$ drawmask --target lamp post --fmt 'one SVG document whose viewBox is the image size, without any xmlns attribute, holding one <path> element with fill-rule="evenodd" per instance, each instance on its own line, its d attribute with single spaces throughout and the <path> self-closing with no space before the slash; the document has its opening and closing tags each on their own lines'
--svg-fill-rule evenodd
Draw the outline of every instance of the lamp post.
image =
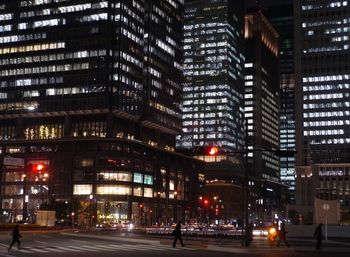
<svg viewBox="0 0 350 257">
<path fill-rule="evenodd" d="M 173 196 L 174 194 L 175 206 L 175 217 L 178 222 L 179 219 L 178 218 L 177 203 L 177 193 L 178 195 L 177 191 L 174 191 Z"/>
<path fill-rule="evenodd" d="M 328 203 L 324 203 L 322 207 L 325 212 L 325 239 L 327 242 L 328 238 L 328 219 L 327 215 L 330 208 L 330 205 Z"/>
<path fill-rule="evenodd" d="M 93 196 L 91 193 L 89 196 L 89 227 L 92 228 L 92 210 Z"/>
</svg>

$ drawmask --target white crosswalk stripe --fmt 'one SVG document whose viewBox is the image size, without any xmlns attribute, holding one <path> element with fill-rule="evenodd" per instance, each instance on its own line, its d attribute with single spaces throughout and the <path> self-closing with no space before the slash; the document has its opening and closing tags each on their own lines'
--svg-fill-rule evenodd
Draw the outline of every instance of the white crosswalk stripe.
<svg viewBox="0 0 350 257">
<path fill-rule="evenodd" d="M 24 252 L 28 253 L 28 251 L 34 252 L 45 253 L 49 253 L 50 251 L 42 249 L 43 248 L 28 247 L 27 247 L 24 249 L 19 250 L 20 252 Z"/>
<path fill-rule="evenodd" d="M 170 245 L 146 244 L 108 244 L 104 245 L 100 244 L 89 245 L 83 244 L 85 245 L 64 245 L 66 246 L 57 245 L 45 247 L 25 247 L 19 250 L 19 252 L 28 254 L 41 253 L 54 253 L 61 252 L 59 253 L 66 252 L 102 252 L 104 251 L 108 252 L 117 251 L 166 251 L 193 250 L 197 250 L 193 248 L 180 248 L 182 247 L 174 248 Z"/>
<path fill-rule="evenodd" d="M 74 248 L 71 248 L 68 246 L 69 247 L 65 246 L 67 247 L 58 246 L 55 248 L 61 249 L 67 251 L 78 252 L 82 252 L 84 251 L 80 250 Z"/>
</svg>

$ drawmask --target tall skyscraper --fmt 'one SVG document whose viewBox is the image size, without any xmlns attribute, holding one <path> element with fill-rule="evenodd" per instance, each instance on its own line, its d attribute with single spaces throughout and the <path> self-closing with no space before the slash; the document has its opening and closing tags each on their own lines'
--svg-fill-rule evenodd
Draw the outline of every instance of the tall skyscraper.
<svg viewBox="0 0 350 257">
<path fill-rule="evenodd" d="M 279 96 L 279 35 L 260 11 L 250 13 L 245 16 L 245 37 L 246 49 L 245 54 L 246 58 L 245 67 L 245 117 L 247 124 L 247 141 L 248 149 L 251 150 L 248 156 L 248 169 L 250 180 L 250 201 L 252 210 L 251 213 L 257 215 L 253 219 L 265 221 L 273 219 L 273 214 L 282 208 L 282 197 L 280 181 L 279 159 L 273 151 L 279 149 L 279 109 L 280 103 Z"/>
<path fill-rule="evenodd" d="M 333 199 L 337 198 L 345 209 L 349 207 L 349 172 L 348 168 L 350 161 L 350 132 L 349 128 L 350 122 L 350 49 L 349 27 L 350 21 L 350 1 L 311 1 L 301 0 L 295 2 L 295 44 L 296 95 L 297 163 L 297 172 L 310 175 L 319 176 L 319 190 L 331 195 Z M 313 199 L 307 203 L 313 207 Z M 338 179 L 330 179 L 334 174 Z M 307 172 L 312 169 L 312 173 Z"/>
<path fill-rule="evenodd" d="M 173 219 L 183 218 L 191 211 L 186 204 L 197 199 L 195 186 L 198 182 L 199 161 L 175 153 L 175 134 L 180 131 L 181 123 L 180 117 L 183 9 L 183 0 L 161 1 L 135 1 L 21 0 L 0 1 L 0 157 L 2 174 L 1 191 L 2 210 L 9 214 L 5 220 L 29 219 L 44 201 L 66 200 L 71 204 L 78 200 L 84 208 L 90 205 L 89 220 L 95 222 L 107 219 L 112 222 L 129 219 L 141 223 L 150 222 L 149 217 L 158 222 L 169 222 Z M 45 166 L 45 172 L 27 168 L 39 164 Z"/>
<path fill-rule="evenodd" d="M 215 145 L 220 147 L 220 151 L 227 151 L 242 150 L 244 146 L 243 103 L 243 73 L 244 69 L 243 27 L 243 1 L 208 1 L 195 0 L 186 2 L 185 8 L 184 45 L 184 58 L 183 111 L 182 134 L 178 139 L 177 144 L 179 148 L 189 149 L 199 146 Z M 207 157 L 206 161 L 219 161 L 227 156 L 220 156 L 215 159 Z"/>
<path fill-rule="evenodd" d="M 205 161 L 205 174 L 206 182 L 205 193 L 212 208 L 216 209 L 220 198 L 220 204 L 226 208 L 212 214 L 202 216 L 204 222 L 210 222 L 206 219 L 241 219 L 241 213 L 237 206 L 241 206 L 241 181 L 244 173 L 242 168 L 243 164 L 244 134 L 244 42 L 243 34 L 244 6 L 244 0 L 233 1 L 223 0 L 214 1 L 196 0 L 185 1 L 184 28 L 183 95 L 182 112 L 182 133 L 177 138 L 177 148 L 190 151 L 201 147 L 216 146 L 220 149 L 218 156 L 209 156 L 202 152 L 197 152 L 196 157 Z M 203 206 L 204 210 L 209 207 Z"/>
<path fill-rule="evenodd" d="M 285 150 L 296 150 L 295 133 L 295 116 L 294 112 L 295 94 L 294 65 L 294 29 L 293 6 L 291 3 L 286 5 L 279 5 L 271 7 L 264 12 L 271 25 L 276 29 L 280 37 L 280 149 Z M 288 185 L 289 193 L 288 202 L 292 204 L 295 203 L 295 156 L 291 157 L 280 157 L 280 172 L 281 182 Z"/>
</svg>

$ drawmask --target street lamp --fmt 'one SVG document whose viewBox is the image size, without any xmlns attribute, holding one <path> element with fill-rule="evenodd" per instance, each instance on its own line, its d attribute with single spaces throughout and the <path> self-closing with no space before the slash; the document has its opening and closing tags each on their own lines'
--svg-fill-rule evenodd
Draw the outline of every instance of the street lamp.
<svg viewBox="0 0 350 257">
<path fill-rule="evenodd" d="M 174 191 L 173 196 L 174 194 L 175 206 L 175 215 L 177 222 L 179 219 L 178 218 L 177 203 L 177 196 L 178 192 L 176 191 Z"/>
<path fill-rule="evenodd" d="M 93 196 L 91 193 L 89 196 L 89 225 L 91 229 L 92 227 L 92 208 Z"/>
</svg>

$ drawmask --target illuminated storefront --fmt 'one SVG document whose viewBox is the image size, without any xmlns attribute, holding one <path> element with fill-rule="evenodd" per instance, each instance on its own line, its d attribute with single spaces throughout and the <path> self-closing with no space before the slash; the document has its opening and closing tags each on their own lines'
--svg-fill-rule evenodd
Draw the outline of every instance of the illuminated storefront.
<svg viewBox="0 0 350 257">
<path fill-rule="evenodd" d="M 7 213 L 2 218 L 6 221 L 24 220 L 32 222 L 36 212 L 43 204 L 53 206 L 58 202 L 68 202 L 70 214 L 74 213 L 76 223 L 82 226 L 101 223 L 114 224 L 131 220 L 135 224 L 149 224 L 174 222 L 179 219 L 188 221 L 195 216 L 199 185 L 198 176 L 203 167 L 200 161 L 181 155 L 127 140 L 98 140 L 91 138 L 83 140 L 70 140 L 66 142 L 54 140 L 49 142 L 37 141 L 25 142 L 12 144 L 6 143 L 1 147 L 2 177 L 2 211 Z M 8 165 L 6 158 L 10 152 L 13 158 L 23 160 L 23 165 L 18 166 Z M 40 172 L 33 169 L 33 164 L 46 165 Z M 19 150 L 14 154 L 14 148 Z"/>
</svg>

